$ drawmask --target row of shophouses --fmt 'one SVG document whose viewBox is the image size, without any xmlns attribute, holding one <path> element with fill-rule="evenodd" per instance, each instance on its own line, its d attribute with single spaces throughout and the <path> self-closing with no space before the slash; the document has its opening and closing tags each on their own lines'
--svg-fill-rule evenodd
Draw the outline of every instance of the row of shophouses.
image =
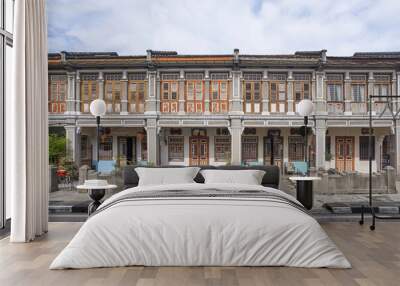
<svg viewBox="0 0 400 286">
<path fill-rule="evenodd" d="M 147 51 L 146 55 L 132 56 L 121 56 L 116 53 L 85 53 L 65 52 L 49 54 L 49 91 L 48 99 L 50 132 L 65 129 L 68 145 L 68 156 L 79 165 L 94 165 L 96 161 L 96 123 L 89 111 L 90 102 L 97 98 L 105 99 L 108 113 L 102 118 L 99 160 L 112 161 L 119 166 L 131 164 L 173 165 L 270 164 L 279 165 L 283 171 L 291 168 L 291 163 L 304 159 L 304 140 L 301 128 L 304 120 L 296 112 L 296 105 L 303 99 L 311 99 L 316 106 L 309 123 L 311 127 L 309 148 L 311 163 L 316 169 L 332 169 L 349 172 L 368 172 L 368 96 L 374 94 L 382 97 L 373 99 L 373 169 L 378 172 L 390 165 L 396 168 L 400 163 L 400 132 L 395 132 L 398 125 L 391 116 L 385 96 L 400 94 L 400 53 L 357 53 L 348 57 L 331 57 L 326 55 L 326 50 L 299 52 L 287 55 L 243 55 L 236 48 L 232 54 L 218 55 L 181 55 L 171 51 Z M 394 99 L 393 110 L 397 109 L 397 103 Z"/>
</svg>

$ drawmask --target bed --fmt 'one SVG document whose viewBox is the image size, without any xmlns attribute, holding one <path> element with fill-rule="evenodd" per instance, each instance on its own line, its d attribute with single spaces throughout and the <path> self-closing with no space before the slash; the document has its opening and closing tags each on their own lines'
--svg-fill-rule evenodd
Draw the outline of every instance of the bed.
<svg viewBox="0 0 400 286">
<path fill-rule="evenodd" d="M 254 168 L 266 170 L 261 185 L 206 183 L 202 183 L 201 175 L 197 175 L 194 183 L 176 184 L 165 184 L 146 186 L 137 186 L 138 178 L 133 168 L 124 169 L 124 182 L 127 189 L 107 199 L 85 223 L 67 246 L 51 264 L 50 269 L 110 267 L 138 265 L 151 266 L 279 266 L 347 268 L 351 265 L 314 218 L 309 215 L 302 205 L 291 196 L 275 188 L 279 183 L 279 171 L 272 167 L 254 166 Z"/>
</svg>

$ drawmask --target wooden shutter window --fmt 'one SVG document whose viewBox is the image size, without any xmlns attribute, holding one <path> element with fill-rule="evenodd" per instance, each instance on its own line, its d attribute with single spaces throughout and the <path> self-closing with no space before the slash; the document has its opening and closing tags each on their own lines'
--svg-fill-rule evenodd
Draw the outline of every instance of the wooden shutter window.
<svg viewBox="0 0 400 286">
<path fill-rule="evenodd" d="M 261 107 L 261 75 L 255 74 L 246 75 L 243 77 L 248 80 L 243 80 L 243 111 L 246 113 L 260 113 L 262 108 Z"/>
<path fill-rule="evenodd" d="M 121 80 L 120 82 L 122 75 L 120 74 L 106 74 L 105 77 L 105 97 L 104 99 L 106 103 L 107 112 L 110 113 L 119 113 L 121 110 Z"/>
<path fill-rule="evenodd" d="M 92 101 L 98 98 L 98 89 L 97 74 L 82 74 L 81 77 L 81 112 L 86 113 L 90 112 L 89 108 Z"/>
<path fill-rule="evenodd" d="M 258 161 L 258 137 L 256 136 L 243 136 L 242 139 L 242 161 L 246 163 L 249 162 L 253 162 Z"/>
<path fill-rule="evenodd" d="M 66 110 L 67 83 L 67 79 L 66 75 L 51 75 L 49 76 L 48 99 L 48 109 L 49 113 L 64 113 Z"/>
<path fill-rule="evenodd" d="M 185 108 L 186 112 L 191 113 L 199 113 L 204 112 L 204 82 L 201 80 L 188 80 L 190 81 L 186 81 L 186 106 Z"/>
<path fill-rule="evenodd" d="M 231 157 L 231 137 L 229 136 L 215 136 L 214 149 L 214 160 L 217 162 L 229 162 Z"/>
<path fill-rule="evenodd" d="M 210 77 L 211 77 L 210 93 L 211 95 L 210 101 L 211 103 L 210 108 L 210 112 L 215 113 L 224 113 L 228 112 L 229 108 L 229 84 L 228 77 L 229 79 L 228 73 L 212 73 Z"/>
<path fill-rule="evenodd" d="M 146 73 L 128 73 L 128 112 L 143 113 L 145 108 L 145 97 L 147 85 L 146 84 Z"/>
<path fill-rule="evenodd" d="M 171 113 L 175 113 L 179 111 L 179 83 L 178 85 L 179 74 L 175 73 L 171 74 L 162 74 L 161 76 L 162 80 L 161 85 L 161 101 L 160 106 L 161 112 Z"/>
<path fill-rule="evenodd" d="M 289 136 L 288 139 L 288 149 L 289 161 L 303 161 L 304 159 L 304 138 L 301 136 Z"/>
<path fill-rule="evenodd" d="M 270 107 L 269 109 L 271 113 L 283 113 L 287 111 L 286 93 L 287 91 L 286 79 L 286 75 L 282 74 L 272 74 L 271 77 L 272 78 L 269 84 L 270 103 Z"/>
<path fill-rule="evenodd" d="M 168 139 L 168 161 L 171 162 L 180 162 L 184 161 L 184 136 L 169 136 Z"/>
<path fill-rule="evenodd" d="M 99 146 L 99 159 L 102 160 L 112 160 L 113 156 L 113 137 L 111 136 L 104 136 L 101 140 Z"/>
</svg>

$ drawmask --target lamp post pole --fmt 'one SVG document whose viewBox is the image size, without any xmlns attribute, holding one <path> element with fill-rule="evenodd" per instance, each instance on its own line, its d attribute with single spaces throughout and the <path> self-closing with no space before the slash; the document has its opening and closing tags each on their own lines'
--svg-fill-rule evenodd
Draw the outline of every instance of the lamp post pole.
<svg viewBox="0 0 400 286">
<path fill-rule="evenodd" d="M 308 118 L 312 113 L 314 109 L 314 105 L 312 101 L 308 99 L 303 99 L 298 103 L 297 107 L 297 111 L 300 115 L 304 117 L 304 129 L 305 127 L 304 134 L 304 150 L 304 160 L 306 164 L 306 174 L 308 177 L 310 173 L 309 169 L 308 148 L 308 133 L 307 135 Z"/>
<path fill-rule="evenodd" d="M 97 162 L 96 163 L 96 171 L 98 170 L 99 160 L 99 153 L 100 141 L 99 143 L 100 137 L 100 116 L 96 116 L 96 120 L 97 128 L 96 133 L 97 131 L 96 145 L 97 143 L 96 148 L 97 155 L 96 158 Z"/>
<path fill-rule="evenodd" d="M 307 128 L 308 124 L 308 116 L 304 116 L 305 135 L 305 137 L 304 156 L 306 164 L 306 171 L 307 169 L 306 175 L 308 176 L 310 174 L 309 169 L 308 150 L 308 132 Z"/>
<path fill-rule="evenodd" d="M 103 99 L 97 99 L 93 101 L 92 101 L 90 105 L 90 111 L 93 116 L 95 116 L 96 120 L 96 124 L 97 130 L 96 129 L 97 136 L 96 140 L 97 140 L 96 144 L 97 148 L 96 153 L 97 156 L 96 161 L 97 159 L 96 166 L 96 171 L 98 171 L 99 161 L 99 152 L 100 142 L 99 144 L 100 136 L 100 117 L 105 115 L 106 111 L 106 105 Z"/>
</svg>

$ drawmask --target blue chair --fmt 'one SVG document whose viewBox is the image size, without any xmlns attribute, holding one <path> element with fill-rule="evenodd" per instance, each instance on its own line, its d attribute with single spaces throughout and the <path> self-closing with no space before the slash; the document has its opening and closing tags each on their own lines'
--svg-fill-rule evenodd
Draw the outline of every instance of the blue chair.
<svg viewBox="0 0 400 286">
<path fill-rule="evenodd" d="M 97 172 L 102 175 L 106 175 L 104 176 L 110 175 L 114 172 L 116 163 L 114 160 L 99 160 L 98 163 L 97 168 Z"/>
<path fill-rule="evenodd" d="M 145 160 L 140 160 L 137 162 L 137 166 L 147 166 L 148 164 L 149 163 Z"/>
<path fill-rule="evenodd" d="M 303 161 L 294 161 L 292 162 L 294 167 L 295 173 L 300 173 L 304 175 L 307 174 L 307 163 Z"/>
<path fill-rule="evenodd" d="M 262 166 L 263 164 L 261 162 L 257 161 L 249 161 L 251 162 L 247 162 L 248 166 Z"/>
</svg>

